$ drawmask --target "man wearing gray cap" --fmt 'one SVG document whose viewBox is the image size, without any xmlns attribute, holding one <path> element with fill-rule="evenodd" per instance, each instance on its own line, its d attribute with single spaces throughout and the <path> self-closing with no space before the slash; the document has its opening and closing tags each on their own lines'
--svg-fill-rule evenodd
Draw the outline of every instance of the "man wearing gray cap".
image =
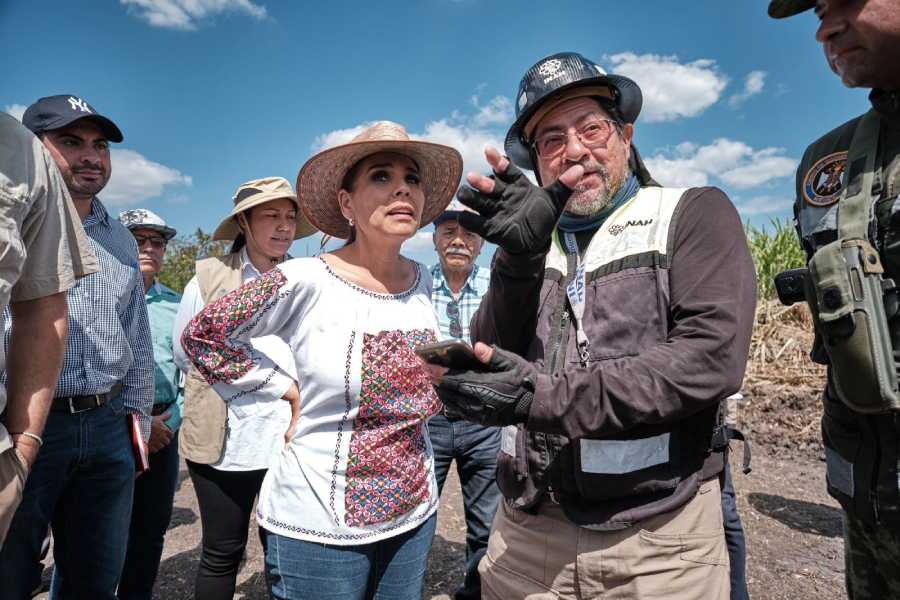
<svg viewBox="0 0 900 600">
<path fill-rule="evenodd" d="M 463 583 L 454 593 L 454 600 L 478 600 L 482 597 L 478 565 L 486 550 L 492 521 L 495 515 L 500 496 L 495 477 L 500 441 L 500 428 L 480 426 L 443 411 L 428 420 L 428 430 L 434 451 L 435 473 L 439 490 L 443 489 L 451 464 L 455 460 L 462 491 L 467 533 L 465 575 Z M 431 268 L 433 286 L 432 299 L 442 340 L 469 339 L 469 323 L 489 285 L 489 270 L 475 264 L 483 245 L 483 238 L 459 225 L 459 215 L 468 208 L 454 201 L 433 223 L 435 228 L 433 240 L 440 261 Z"/>
<path fill-rule="evenodd" d="M 122 141 L 118 127 L 83 99 L 72 94 L 39 99 L 25 111 L 22 123 L 38 136 L 58 166 L 101 270 L 79 281 L 66 292 L 70 324 L 63 366 L 44 432 L 43 447 L 27 481 L 22 500 L 0 554 L 0 578 L 3 598 L 28 598 L 48 524 L 54 535 L 55 572 L 51 596 L 113 600 L 125 556 L 135 476 L 134 440 L 149 439 L 154 380 L 151 336 L 134 238 L 124 226 L 109 215 L 97 195 L 107 185 L 111 172 L 109 141 Z"/>
<path fill-rule="evenodd" d="M 163 266 L 168 241 L 176 235 L 176 230 L 168 226 L 163 219 L 147 208 L 122 211 L 118 219 L 132 232 L 138 247 L 138 259 L 143 280 L 152 337 L 155 372 L 155 391 L 149 442 L 149 471 L 138 478 L 135 484 L 134 498 L 126 559 L 117 593 L 119 600 L 150 600 L 163 549 L 165 536 L 171 516 L 179 469 L 179 458 L 177 437 L 184 398 L 180 372 L 174 362 L 172 332 L 181 296 L 157 280 Z"/>
<path fill-rule="evenodd" d="M 799 166 L 796 179 L 795 224 L 809 263 L 805 296 L 815 317 L 816 336 L 811 355 L 813 361 L 828 365 L 822 424 L 828 490 L 844 510 L 845 576 L 850 600 L 900 598 L 900 435 L 900 397 L 896 374 L 900 358 L 900 319 L 895 308 L 900 271 L 900 67 L 900 4 L 895 0 L 771 0 L 767 10 L 773 18 L 790 17 L 814 8 L 818 24 L 814 37 L 821 44 L 828 65 L 847 87 L 870 88 L 871 110 L 835 128 L 809 145 Z M 842 293 L 840 289 L 850 289 L 851 281 L 856 294 Z M 873 293 L 860 293 L 872 284 Z"/>
<path fill-rule="evenodd" d="M 471 324 L 475 353 L 484 365 L 480 370 L 457 365 L 441 375 L 437 392 L 447 407 L 480 424 L 504 426 L 496 477 L 503 496 L 480 569 L 484 599 L 531 598 L 663 598 L 728 600 L 730 589 L 720 490 L 726 443 L 719 411 L 720 402 L 741 388 L 755 311 L 756 276 L 738 213 L 723 192 L 714 188 L 665 189 L 652 180 L 632 141 L 643 96 L 635 81 L 609 73 L 579 54 L 566 52 L 541 59 L 524 74 L 516 98 L 516 119 L 506 137 L 506 158 L 492 148 L 485 150 L 494 178 L 471 174 L 457 198 L 480 214 L 461 213 L 460 224 L 499 246 L 492 265 L 490 286 Z M 533 169 L 543 188 L 533 185 L 518 167 Z"/>
</svg>

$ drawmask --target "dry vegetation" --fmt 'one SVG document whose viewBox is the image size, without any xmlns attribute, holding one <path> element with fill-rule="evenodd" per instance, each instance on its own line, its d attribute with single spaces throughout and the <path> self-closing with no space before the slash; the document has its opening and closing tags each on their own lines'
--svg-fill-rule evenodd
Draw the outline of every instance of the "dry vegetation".
<svg viewBox="0 0 900 600">
<path fill-rule="evenodd" d="M 822 410 L 820 396 L 825 377 L 825 368 L 810 362 L 809 355 L 813 340 L 811 315 L 805 303 L 786 308 L 773 300 L 762 300 L 758 308 L 743 391 L 746 401 L 741 405 L 740 423 L 756 444 L 766 445 L 772 455 L 787 458 L 800 452 L 809 458 L 820 459 L 823 453 L 819 425 Z"/>
</svg>

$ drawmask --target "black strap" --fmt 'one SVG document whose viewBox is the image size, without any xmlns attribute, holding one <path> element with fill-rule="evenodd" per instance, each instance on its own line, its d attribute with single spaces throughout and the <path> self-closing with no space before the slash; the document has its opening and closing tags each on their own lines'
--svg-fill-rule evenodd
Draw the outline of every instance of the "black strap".
<svg viewBox="0 0 900 600">
<path fill-rule="evenodd" d="M 730 427 L 724 427 L 727 431 L 726 435 L 728 440 L 738 440 L 743 442 L 742 471 L 745 474 L 749 474 L 752 470 L 751 465 L 752 455 L 750 442 L 742 431 L 738 429 Z"/>
</svg>

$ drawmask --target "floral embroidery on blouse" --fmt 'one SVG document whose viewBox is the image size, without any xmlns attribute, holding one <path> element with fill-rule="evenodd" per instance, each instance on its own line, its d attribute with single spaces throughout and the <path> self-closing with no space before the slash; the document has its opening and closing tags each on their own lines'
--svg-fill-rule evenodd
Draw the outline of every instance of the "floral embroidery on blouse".
<svg viewBox="0 0 900 600">
<path fill-rule="evenodd" d="M 251 319 L 264 305 L 277 296 L 280 289 L 288 282 L 281 269 L 274 268 L 208 305 L 192 319 L 182 334 L 181 343 L 186 353 L 209 384 L 220 382 L 231 383 L 247 374 L 255 365 L 249 344 L 238 344 L 229 338 L 236 330 Z"/>
<path fill-rule="evenodd" d="M 421 344 L 434 341 L 434 331 L 421 329 L 406 331 L 395 330 L 363 335 L 361 386 L 358 415 L 355 420 L 349 450 L 345 499 L 346 523 L 352 526 L 364 526 L 389 521 L 412 510 L 428 500 L 429 484 L 426 441 L 424 435 L 424 421 L 439 410 L 440 404 L 426 371 L 412 349 Z"/>
</svg>

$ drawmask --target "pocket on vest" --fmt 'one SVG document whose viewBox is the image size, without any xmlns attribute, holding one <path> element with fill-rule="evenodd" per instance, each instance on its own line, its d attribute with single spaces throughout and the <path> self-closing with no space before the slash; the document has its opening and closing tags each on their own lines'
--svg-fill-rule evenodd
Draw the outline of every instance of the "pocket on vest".
<svg viewBox="0 0 900 600">
<path fill-rule="evenodd" d="M 663 288 L 667 289 L 658 270 L 652 267 L 638 267 L 595 278 L 587 284 L 585 327 L 591 342 L 590 352 L 591 360 L 600 361 L 635 355 L 657 344 L 665 338 L 667 329 L 667 316 L 663 308 Z M 575 335 L 569 335 L 568 363 L 578 363 L 580 358 L 575 348 Z"/>
<path fill-rule="evenodd" d="M 221 398 L 193 369 L 187 376 L 185 382 L 185 400 L 182 411 L 182 423 L 179 435 L 179 449 L 186 459 L 203 464 L 210 464 L 218 461 L 223 450 L 227 417 L 227 406 Z"/>
<path fill-rule="evenodd" d="M 673 490 L 678 484 L 679 478 L 671 463 L 672 453 L 671 434 L 667 432 L 656 435 L 637 439 L 623 440 L 605 440 L 585 439 L 573 440 L 572 446 L 575 456 L 575 482 L 581 497 L 591 500 L 608 500 L 627 496 L 640 495 Z"/>
<path fill-rule="evenodd" d="M 528 475 L 527 458 L 524 440 L 525 436 L 524 431 L 514 426 L 507 426 L 502 429 L 501 436 L 501 450 L 498 455 L 496 477 L 498 486 L 505 497 L 514 498 L 521 496 L 525 488 L 525 481 Z"/>
</svg>

